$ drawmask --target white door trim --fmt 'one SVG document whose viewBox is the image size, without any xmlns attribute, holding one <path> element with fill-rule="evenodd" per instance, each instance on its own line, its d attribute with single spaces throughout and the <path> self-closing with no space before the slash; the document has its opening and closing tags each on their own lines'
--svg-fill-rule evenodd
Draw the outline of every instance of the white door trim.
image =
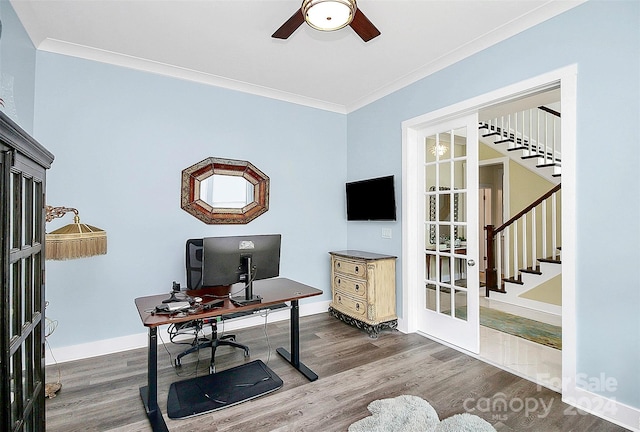
<svg viewBox="0 0 640 432">
<path fill-rule="evenodd" d="M 403 237 L 402 256 L 402 269 L 403 291 L 401 330 L 411 333 L 416 331 L 418 295 L 418 288 L 415 283 L 419 266 L 420 246 L 415 232 L 418 225 L 418 210 L 416 201 L 418 184 L 418 178 L 416 164 L 412 163 L 417 153 L 417 137 L 419 129 L 470 113 L 492 105 L 520 98 L 561 86 L 561 108 L 563 119 L 562 135 L 563 155 L 563 172 L 562 177 L 563 189 L 562 212 L 563 240 L 563 274 L 562 278 L 563 294 L 563 349 L 562 353 L 563 371 L 563 383 L 568 383 L 563 389 L 563 399 L 566 394 L 568 403 L 577 401 L 576 372 L 576 314 L 575 293 L 576 265 L 574 253 L 576 249 L 576 184 L 575 180 L 576 168 L 576 107 L 577 65 L 572 65 L 469 99 L 402 122 L 402 233 Z"/>
<path fill-rule="evenodd" d="M 579 387 L 584 386 L 585 376 L 577 370 L 576 275 L 576 216 L 577 90 L 578 66 L 574 64 L 455 104 L 402 122 L 402 233 L 403 237 L 402 256 L 402 275 L 403 285 L 402 318 L 399 322 L 399 330 L 406 332 L 416 332 L 417 300 L 417 288 L 410 283 L 415 281 L 419 264 L 417 258 L 421 253 L 418 247 L 418 239 L 412 236 L 418 223 L 416 199 L 409 199 L 417 196 L 417 175 L 415 164 L 410 163 L 412 156 L 416 154 L 418 129 L 475 111 L 488 106 L 540 92 L 560 84 L 562 121 L 561 139 L 562 145 L 562 265 L 563 269 L 562 278 L 562 383 L 557 383 L 562 389 L 562 401 L 617 424 L 640 432 L 640 410 Z M 463 352 L 445 341 L 440 341 L 446 345 Z M 576 414 L 575 410 L 567 410 L 571 413 Z"/>
</svg>

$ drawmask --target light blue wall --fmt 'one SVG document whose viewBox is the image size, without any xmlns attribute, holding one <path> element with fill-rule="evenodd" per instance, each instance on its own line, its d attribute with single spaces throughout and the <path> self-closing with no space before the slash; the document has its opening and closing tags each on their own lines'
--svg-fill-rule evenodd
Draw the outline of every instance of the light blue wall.
<svg viewBox="0 0 640 432">
<path fill-rule="evenodd" d="M 325 289 L 324 299 L 329 299 L 328 250 L 350 248 L 401 255 L 401 224 L 344 222 L 344 181 L 395 173 L 400 221 L 401 121 L 573 63 L 578 63 L 577 248 L 578 372 L 598 377 L 601 372 L 618 380 L 618 389 L 612 397 L 629 405 L 640 408 L 640 315 L 640 280 L 635 269 L 640 258 L 636 245 L 640 243 L 640 161 L 638 124 L 640 119 L 640 3 L 633 1 L 605 2 L 591 1 L 346 116 L 338 115 L 267 99 L 47 53 L 37 53 L 36 98 L 33 112 L 33 49 L 11 8 L 2 0 L 0 10 L 4 26 L 0 50 L 0 70 L 21 78 L 14 88 L 20 123 L 57 156 L 49 175 L 48 204 L 79 207 L 83 220 L 109 231 L 109 255 L 99 257 L 47 264 L 48 316 L 61 322 L 50 344 L 59 347 L 141 332 L 132 298 L 168 289 L 172 280 L 184 282 L 183 245 L 185 238 L 209 235 L 280 232 L 284 235 L 282 274 Z M 206 226 L 179 209 L 180 170 L 210 155 L 250 160 L 272 178 L 271 210 L 247 226 Z M 381 239 L 381 227 L 392 227 L 393 239 Z M 50 223 L 50 231 L 70 221 L 65 219 Z M 617 247 L 600 248 L 604 242 Z"/>
<path fill-rule="evenodd" d="M 0 0 L 0 19 L 2 23 L 2 34 L 0 40 L 0 96 L 3 100 L 3 105 L 0 109 L 27 132 L 33 133 L 35 73 L 36 50 L 8 0 Z"/>
<path fill-rule="evenodd" d="M 329 112 L 204 85 L 50 53 L 38 52 L 35 137 L 56 155 L 56 162 L 48 174 L 48 204 L 75 207 L 80 211 L 81 221 L 108 231 L 108 255 L 78 260 L 47 262 L 47 315 L 60 323 L 50 342 L 55 348 L 144 332 L 132 300 L 137 297 L 170 291 L 173 280 L 185 284 L 184 247 L 187 238 L 223 235 L 282 233 L 281 275 L 325 290 L 325 295 L 307 301 L 330 300 L 328 251 L 346 248 L 346 228 L 343 191 L 346 174 L 346 116 Z M 210 156 L 249 160 L 271 178 L 270 211 L 246 225 L 206 225 L 179 208 L 181 170 Z M 72 215 L 47 224 L 49 232 L 72 221 Z"/>
<path fill-rule="evenodd" d="M 348 115 L 348 179 L 352 180 L 382 174 L 396 174 L 396 190 L 401 191 L 401 122 L 414 117 L 574 63 L 578 64 L 577 159 L 577 275 L 578 371 L 597 378 L 602 373 L 617 380 L 619 389 L 613 394 L 605 394 L 631 406 L 640 407 L 640 278 L 636 270 L 640 254 L 637 246 L 640 242 L 640 131 L 640 1 L 603 2 L 590 1 L 582 5 L 426 78 Z M 381 239 L 379 224 L 353 223 L 348 223 L 348 247 L 401 255 L 401 223 L 392 223 L 394 239 Z M 398 303 L 401 303 L 402 279 L 398 271 Z"/>
</svg>

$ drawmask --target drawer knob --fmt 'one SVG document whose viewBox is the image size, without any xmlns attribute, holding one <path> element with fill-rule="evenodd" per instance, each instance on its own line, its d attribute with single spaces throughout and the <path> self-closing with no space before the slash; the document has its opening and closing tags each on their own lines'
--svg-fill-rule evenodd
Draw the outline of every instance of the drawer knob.
<svg viewBox="0 0 640 432">
<path fill-rule="evenodd" d="M 356 311 L 359 311 L 360 309 L 360 304 L 358 303 L 356 303 Z"/>
<path fill-rule="evenodd" d="M 355 285 L 355 290 L 358 291 L 359 291 L 360 288 L 358 284 Z"/>
<path fill-rule="evenodd" d="M 338 268 L 342 265 L 340 263 L 339 261 L 336 265 Z"/>
<path fill-rule="evenodd" d="M 337 282 L 338 285 L 342 284 L 341 283 L 341 279 L 338 279 Z"/>
<path fill-rule="evenodd" d="M 355 266 L 355 271 L 356 273 L 359 272 L 359 266 Z"/>
<path fill-rule="evenodd" d="M 338 296 L 338 302 L 341 303 L 342 299 L 341 300 L 341 296 Z"/>
</svg>

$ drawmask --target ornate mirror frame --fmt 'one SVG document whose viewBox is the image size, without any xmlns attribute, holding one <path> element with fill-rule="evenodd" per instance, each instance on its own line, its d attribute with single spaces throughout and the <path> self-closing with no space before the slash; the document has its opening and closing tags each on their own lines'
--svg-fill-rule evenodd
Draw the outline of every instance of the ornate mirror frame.
<svg viewBox="0 0 640 432">
<path fill-rule="evenodd" d="M 269 206 L 269 190 L 270 182 L 269 177 L 248 161 L 225 159 L 210 157 L 183 170 L 181 188 L 181 208 L 195 217 L 208 224 L 246 224 L 266 212 Z M 214 175 L 218 175 L 242 177 L 254 187 L 253 201 L 241 208 L 225 208 L 215 207 L 201 199 L 200 191 L 202 182 Z"/>
</svg>

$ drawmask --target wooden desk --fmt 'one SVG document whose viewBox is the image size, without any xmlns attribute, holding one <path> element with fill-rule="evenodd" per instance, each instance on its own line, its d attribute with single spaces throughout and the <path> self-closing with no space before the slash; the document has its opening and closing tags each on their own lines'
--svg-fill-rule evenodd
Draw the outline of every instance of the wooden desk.
<svg viewBox="0 0 640 432">
<path fill-rule="evenodd" d="M 148 346 L 148 385 L 140 388 L 140 394 L 144 404 L 147 415 L 154 431 L 168 431 L 167 427 L 159 407 L 157 399 L 157 330 L 159 326 L 219 316 L 233 313 L 258 309 L 285 302 L 291 302 L 290 318 L 291 322 L 290 336 L 291 340 L 290 352 L 281 347 L 277 348 L 276 352 L 311 381 L 317 380 L 318 376 L 299 360 L 299 299 L 306 298 L 322 294 L 321 290 L 284 278 L 276 278 L 256 281 L 253 284 L 254 293 L 262 297 L 261 303 L 244 306 L 237 306 L 226 299 L 222 308 L 214 309 L 199 313 L 176 316 L 160 315 L 151 313 L 169 294 L 141 297 L 134 300 L 143 325 L 149 329 Z M 206 289 L 199 292 L 205 293 Z"/>
</svg>

